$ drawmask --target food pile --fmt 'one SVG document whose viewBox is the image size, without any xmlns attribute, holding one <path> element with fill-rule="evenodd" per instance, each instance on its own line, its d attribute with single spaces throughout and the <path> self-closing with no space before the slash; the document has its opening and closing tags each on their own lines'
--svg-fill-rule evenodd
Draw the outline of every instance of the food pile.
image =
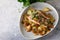
<svg viewBox="0 0 60 40">
<path fill-rule="evenodd" d="M 23 24 L 26 31 L 28 32 L 32 32 L 36 35 L 44 35 L 50 32 L 53 27 L 54 29 L 54 25 L 53 24 L 55 21 L 54 17 L 50 14 L 52 13 L 49 13 L 49 11 L 53 11 L 47 7 L 46 7 L 41 10 L 37 10 L 31 7 L 30 7 L 26 13 L 24 14 L 23 15 L 22 24 Z"/>
</svg>

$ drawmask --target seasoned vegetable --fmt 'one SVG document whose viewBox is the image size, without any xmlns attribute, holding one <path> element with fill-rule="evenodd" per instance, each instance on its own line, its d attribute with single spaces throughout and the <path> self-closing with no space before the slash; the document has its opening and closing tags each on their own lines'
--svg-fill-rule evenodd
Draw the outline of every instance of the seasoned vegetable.
<svg viewBox="0 0 60 40">
<path fill-rule="evenodd" d="M 29 24 L 27 27 L 26 25 L 26 31 L 29 32 L 30 32 L 32 28 L 31 27 Z"/>
<path fill-rule="evenodd" d="M 36 35 L 44 35 L 48 33 L 48 31 L 49 33 L 51 29 L 54 28 L 53 22 L 54 24 L 55 20 L 55 19 L 49 12 L 51 9 L 38 10 L 37 10 L 33 8 L 29 8 L 27 12 L 24 14 L 22 22 L 24 22 L 21 24 L 23 24 L 27 32 L 31 32 L 31 31 Z M 48 13 L 49 14 L 46 13 L 47 11 Z M 44 10 L 45 10 L 45 11 L 44 12 Z"/>
</svg>

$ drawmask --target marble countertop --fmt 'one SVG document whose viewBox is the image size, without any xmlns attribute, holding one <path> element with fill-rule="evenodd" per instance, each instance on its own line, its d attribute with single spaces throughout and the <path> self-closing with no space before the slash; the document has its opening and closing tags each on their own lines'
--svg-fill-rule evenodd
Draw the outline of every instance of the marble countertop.
<svg viewBox="0 0 60 40">
<path fill-rule="evenodd" d="M 23 6 L 22 3 L 17 2 L 17 0 L 0 0 L 0 40 L 28 40 L 24 38 L 20 35 L 19 28 L 19 19 L 20 21 L 19 17 L 21 16 L 19 16 L 22 10 L 23 10 L 22 7 Z M 59 18 L 59 22 L 56 28 L 50 33 L 46 36 L 35 40 L 60 40 L 60 20 Z M 50 0 L 48 1 L 46 1 L 56 8 L 59 14 L 60 17 L 60 0 L 52 0 L 54 1 Z"/>
</svg>

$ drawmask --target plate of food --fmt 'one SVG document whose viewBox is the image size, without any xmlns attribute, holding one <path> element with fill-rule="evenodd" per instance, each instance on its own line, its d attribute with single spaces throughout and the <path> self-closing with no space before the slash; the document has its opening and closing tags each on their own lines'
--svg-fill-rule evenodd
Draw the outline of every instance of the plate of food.
<svg viewBox="0 0 60 40">
<path fill-rule="evenodd" d="M 54 7 L 47 3 L 41 2 L 38 2 L 34 3 L 24 9 L 20 16 L 20 25 L 19 23 L 20 27 L 21 34 L 24 38 L 31 39 L 35 39 L 48 35 L 56 26 L 58 22 L 59 18 L 59 17 L 58 13 Z"/>
</svg>

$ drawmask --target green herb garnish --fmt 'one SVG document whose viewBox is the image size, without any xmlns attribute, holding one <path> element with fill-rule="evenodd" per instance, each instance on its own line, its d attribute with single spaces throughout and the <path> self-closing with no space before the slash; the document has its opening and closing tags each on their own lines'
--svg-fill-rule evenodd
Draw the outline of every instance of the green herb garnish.
<svg viewBox="0 0 60 40">
<path fill-rule="evenodd" d="M 33 3 L 36 2 L 45 2 L 47 0 L 18 0 L 18 2 L 23 2 L 24 7 L 25 6 L 28 6 Z"/>
</svg>

